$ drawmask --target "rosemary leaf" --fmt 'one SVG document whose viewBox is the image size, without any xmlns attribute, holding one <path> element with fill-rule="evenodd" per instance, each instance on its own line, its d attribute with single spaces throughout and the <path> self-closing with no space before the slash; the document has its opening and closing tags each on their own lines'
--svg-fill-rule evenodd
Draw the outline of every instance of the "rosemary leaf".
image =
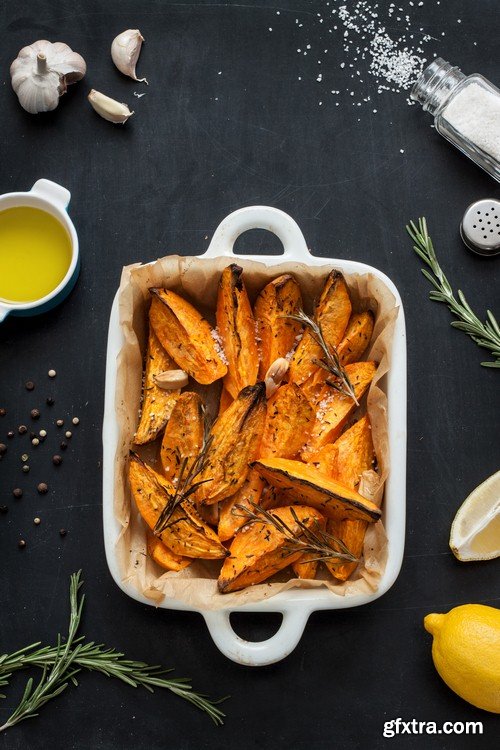
<svg viewBox="0 0 500 750">
<path fill-rule="evenodd" d="M 489 350 L 494 360 L 480 363 L 486 367 L 500 368 L 500 327 L 493 313 L 488 309 L 486 323 L 482 323 L 470 307 L 463 292 L 458 289 L 456 298 L 451 286 L 438 262 L 433 244 L 429 235 L 425 218 L 420 218 L 417 225 L 412 221 L 405 227 L 414 244 L 413 248 L 416 253 L 430 268 L 432 273 L 426 269 L 422 269 L 422 273 L 437 291 L 432 291 L 428 294 L 431 300 L 445 303 L 451 311 L 459 320 L 451 323 L 453 327 L 463 331 L 480 346 Z"/>
</svg>

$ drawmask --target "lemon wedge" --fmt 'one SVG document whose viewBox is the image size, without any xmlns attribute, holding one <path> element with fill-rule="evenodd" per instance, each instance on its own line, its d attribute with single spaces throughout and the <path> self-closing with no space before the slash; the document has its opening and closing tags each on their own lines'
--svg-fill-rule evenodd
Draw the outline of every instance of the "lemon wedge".
<svg viewBox="0 0 500 750">
<path fill-rule="evenodd" d="M 450 547 L 455 556 L 461 561 L 468 561 L 489 560 L 500 556 L 500 470 L 483 482 L 469 495 L 459 509 L 452 524 L 450 536 Z"/>
</svg>

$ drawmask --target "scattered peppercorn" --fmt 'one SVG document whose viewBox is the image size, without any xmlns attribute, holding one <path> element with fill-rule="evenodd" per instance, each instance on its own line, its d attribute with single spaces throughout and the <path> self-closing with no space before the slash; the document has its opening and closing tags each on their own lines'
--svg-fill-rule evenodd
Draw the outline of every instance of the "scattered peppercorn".
<svg viewBox="0 0 500 750">
<path fill-rule="evenodd" d="M 73 417 L 72 421 L 73 425 L 78 425 L 80 420 L 79 419 L 78 417 Z"/>
<path fill-rule="evenodd" d="M 57 427 L 62 427 L 64 424 L 64 420 L 60 419 L 59 418 L 56 422 Z"/>
<path fill-rule="evenodd" d="M 8 432 L 7 435 L 8 438 L 11 439 L 13 438 L 15 433 L 12 430 Z"/>
<path fill-rule="evenodd" d="M 1 505 L 0 508 L 0 513 L 5 514 L 8 512 L 8 506 L 6 505 Z"/>
<path fill-rule="evenodd" d="M 72 435 L 71 431 L 66 431 L 65 433 L 65 437 L 68 439 L 69 439 L 73 436 Z"/>
<path fill-rule="evenodd" d="M 48 490 L 48 486 L 47 484 L 42 482 L 37 485 L 37 490 L 39 493 L 40 494 L 47 494 Z"/>
<path fill-rule="evenodd" d="M 34 523 L 35 525 L 39 525 L 41 521 L 42 520 L 38 517 L 35 517 L 34 519 Z"/>
<path fill-rule="evenodd" d="M 47 435 L 47 433 L 45 429 L 41 429 L 43 430 L 40 430 L 39 435 L 41 438 L 45 438 Z"/>
<path fill-rule="evenodd" d="M 27 427 L 24 425 L 20 425 L 18 428 L 18 433 L 21 435 L 25 434 L 27 431 Z"/>
<path fill-rule="evenodd" d="M 68 446 L 68 444 L 64 441 L 63 440 L 60 444 L 60 449 L 62 450 L 66 450 Z"/>
<path fill-rule="evenodd" d="M 2 417 L 6 415 L 7 413 L 6 409 L 2 407 L 0 409 L 0 416 Z"/>
<path fill-rule="evenodd" d="M 35 387 L 33 381 L 27 381 L 25 384 L 25 386 L 26 390 L 31 391 L 33 391 Z"/>
<path fill-rule="evenodd" d="M 46 402 L 47 405 L 50 406 L 54 405 L 55 401 L 53 397 L 47 397 Z"/>
<path fill-rule="evenodd" d="M 54 378 L 56 375 L 56 371 L 54 369 L 50 369 L 48 372 L 48 376 L 51 378 Z"/>
<path fill-rule="evenodd" d="M 34 437 L 31 441 L 33 446 L 38 446 L 40 442 L 40 440 L 36 437 Z"/>
<path fill-rule="evenodd" d="M 0 456 L 5 454 L 7 451 L 7 447 L 4 443 L 0 443 Z"/>
<path fill-rule="evenodd" d="M 22 453 L 21 459 L 23 463 L 26 463 L 29 457 L 28 454 L 24 453 L 23 455 Z"/>
<path fill-rule="evenodd" d="M 15 488 L 13 491 L 13 495 L 16 499 L 20 499 L 23 495 L 23 490 L 20 488 Z"/>
<path fill-rule="evenodd" d="M 31 418 L 35 420 L 39 419 L 40 417 L 40 413 L 39 409 L 32 409 L 30 413 Z"/>
<path fill-rule="evenodd" d="M 63 528 L 59 531 L 60 536 L 62 537 L 66 536 L 67 532 L 67 530 Z"/>
<path fill-rule="evenodd" d="M 21 550 L 22 549 L 26 547 L 26 541 L 22 539 L 18 541 L 18 546 Z"/>
<path fill-rule="evenodd" d="M 53 464 L 57 466 L 61 464 L 62 462 L 62 458 L 60 455 L 56 454 L 52 457 L 52 460 Z"/>
<path fill-rule="evenodd" d="M 23 465 L 22 469 L 23 473 L 27 473 L 31 470 L 30 469 L 29 465 Z"/>
</svg>

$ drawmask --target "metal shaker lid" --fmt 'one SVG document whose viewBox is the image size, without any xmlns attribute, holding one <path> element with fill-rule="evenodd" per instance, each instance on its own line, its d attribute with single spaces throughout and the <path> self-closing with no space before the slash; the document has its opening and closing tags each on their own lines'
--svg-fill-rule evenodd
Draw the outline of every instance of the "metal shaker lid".
<svg viewBox="0 0 500 750">
<path fill-rule="evenodd" d="M 475 253 L 486 256 L 493 256 L 500 253 L 500 201 L 496 199 L 482 199 L 471 204 L 465 211 L 460 228 L 462 238 L 466 246 Z"/>
</svg>

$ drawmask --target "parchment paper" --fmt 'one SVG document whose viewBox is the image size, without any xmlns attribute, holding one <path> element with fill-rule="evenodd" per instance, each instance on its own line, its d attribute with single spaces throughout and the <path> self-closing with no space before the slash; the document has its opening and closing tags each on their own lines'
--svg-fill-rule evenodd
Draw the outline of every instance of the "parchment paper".
<svg viewBox="0 0 500 750">
<path fill-rule="evenodd" d="M 124 580 L 131 581 L 143 595 L 158 603 L 165 597 L 175 599 L 195 608 L 212 610 L 267 599 L 286 589 L 326 587 L 336 595 L 347 596 L 375 591 L 385 568 L 387 553 L 387 540 L 382 521 L 370 525 L 365 538 L 363 558 L 348 581 L 343 584 L 326 577 L 311 581 L 290 578 L 290 573 L 285 571 L 266 582 L 232 594 L 218 594 L 216 581 L 221 561 L 197 561 L 180 572 L 165 572 L 146 555 L 145 527 L 131 500 L 126 477 L 128 456 L 139 417 L 143 360 L 147 342 L 148 308 L 150 303 L 149 286 L 165 287 L 183 295 L 213 324 L 218 284 L 221 272 L 231 262 L 229 258 L 206 259 L 169 256 L 147 265 L 133 265 L 123 268 L 119 297 L 120 324 L 124 335 L 124 344 L 118 356 L 116 399 L 116 417 L 119 427 L 119 438 L 115 461 L 114 511 L 123 529 L 115 545 Z M 379 361 L 378 370 L 368 392 L 367 405 L 378 463 L 377 472 L 365 472 L 359 491 L 380 505 L 389 468 L 387 421 L 387 401 L 383 386 L 384 376 L 390 367 L 392 339 L 397 312 L 393 295 L 381 280 L 371 274 L 344 276 L 351 292 L 354 311 L 372 310 L 375 315 L 375 326 L 370 347 L 364 358 Z M 310 313 L 321 292 L 326 277 L 333 266 L 328 264 L 312 267 L 297 263 L 285 263 L 272 267 L 256 262 L 239 258 L 236 262 L 243 267 L 245 283 L 252 303 L 265 284 L 280 274 L 293 273 L 300 283 L 305 310 Z M 204 394 L 208 401 L 213 401 L 221 386 L 216 384 L 205 389 Z"/>
</svg>

